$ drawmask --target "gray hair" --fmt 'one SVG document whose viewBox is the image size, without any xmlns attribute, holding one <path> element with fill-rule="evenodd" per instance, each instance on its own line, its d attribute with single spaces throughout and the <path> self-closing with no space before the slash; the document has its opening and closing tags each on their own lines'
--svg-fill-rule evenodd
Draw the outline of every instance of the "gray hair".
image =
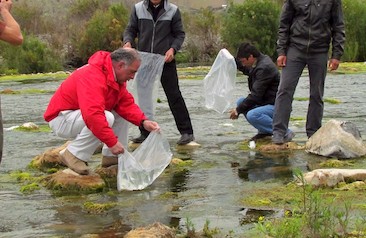
<svg viewBox="0 0 366 238">
<path fill-rule="evenodd" d="M 119 48 L 111 53 L 111 60 L 117 62 L 124 61 L 127 66 L 131 65 L 135 60 L 141 61 L 140 55 L 139 54 L 135 49 L 131 48 Z"/>
</svg>

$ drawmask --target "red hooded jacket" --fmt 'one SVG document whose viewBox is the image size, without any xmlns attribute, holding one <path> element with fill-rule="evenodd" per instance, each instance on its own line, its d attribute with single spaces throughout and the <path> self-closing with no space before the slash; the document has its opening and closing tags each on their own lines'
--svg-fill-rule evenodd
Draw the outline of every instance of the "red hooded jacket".
<svg viewBox="0 0 366 238">
<path fill-rule="evenodd" d="M 98 51 L 90 57 L 88 64 L 74 71 L 60 86 L 52 97 L 44 115 L 44 119 L 48 122 L 57 117 L 61 111 L 68 110 L 76 110 L 80 109 L 84 121 L 86 125 L 92 132 L 95 136 L 109 147 L 114 146 L 118 140 L 111 127 L 109 127 L 104 111 L 116 111 L 121 117 L 138 126 L 147 118 L 135 102 L 133 96 L 126 90 L 126 83 L 118 84 L 115 80 L 110 52 L 102 51 Z"/>
</svg>

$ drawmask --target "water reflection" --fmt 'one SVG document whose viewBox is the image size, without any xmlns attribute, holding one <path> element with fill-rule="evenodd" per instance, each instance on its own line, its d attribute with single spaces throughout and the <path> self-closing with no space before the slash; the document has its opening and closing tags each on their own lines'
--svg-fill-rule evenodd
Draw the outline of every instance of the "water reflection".
<svg viewBox="0 0 366 238">
<path fill-rule="evenodd" d="M 251 151 L 249 157 L 249 161 L 242 167 L 238 169 L 238 176 L 242 179 L 246 181 L 251 181 L 253 182 L 258 181 L 262 181 L 272 179 L 285 179 L 293 177 L 291 166 L 289 162 L 289 154 L 285 153 L 268 156 L 259 152 L 255 152 Z"/>
<path fill-rule="evenodd" d="M 172 177 L 171 181 L 170 182 L 171 192 L 181 192 L 187 190 L 186 184 L 188 176 L 189 176 L 189 170 L 185 169 L 183 169 L 183 170 L 175 172 Z"/>
</svg>

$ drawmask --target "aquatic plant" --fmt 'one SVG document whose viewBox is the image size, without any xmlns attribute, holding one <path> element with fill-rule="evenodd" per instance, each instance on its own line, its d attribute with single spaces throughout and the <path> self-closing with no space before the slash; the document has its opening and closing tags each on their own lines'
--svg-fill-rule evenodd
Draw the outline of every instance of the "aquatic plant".
<svg viewBox="0 0 366 238">
<path fill-rule="evenodd" d="M 299 204 L 291 210 L 286 211 L 283 218 L 269 219 L 264 217 L 260 217 L 255 225 L 256 229 L 267 236 L 274 237 L 345 237 L 349 237 L 349 233 L 352 228 L 350 227 L 351 221 L 351 202 L 343 202 L 343 207 L 336 203 L 336 196 L 320 190 L 314 190 L 311 186 L 306 184 L 302 173 L 299 169 L 294 171 L 295 176 L 301 183 L 302 198 Z M 356 231 L 352 231 L 352 233 L 364 233 L 364 230 L 360 230 L 360 226 L 355 226 Z"/>
<path fill-rule="evenodd" d="M 106 212 L 108 210 L 109 210 L 117 205 L 116 203 L 103 203 L 105 204 L 90 202 L 85 202 L 83 205 L 84 210 L 85 210 L 89 213 L 96 214 L 100 214 Z"/>
</svg>

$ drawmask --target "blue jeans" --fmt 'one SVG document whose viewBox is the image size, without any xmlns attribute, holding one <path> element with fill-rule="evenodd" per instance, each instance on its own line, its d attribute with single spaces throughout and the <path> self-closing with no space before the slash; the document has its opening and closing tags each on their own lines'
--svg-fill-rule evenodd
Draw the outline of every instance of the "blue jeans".
<svg viewBox="0 0 366 238">
<path fill-rule="evenodd" d="M 250 110 L 245 116 L 248 122 L 254 127 L 258 130 L 258 134 L 272 134 L 273 130 L 272 131 L 272 126 L 274 110 L 274 105 L 267 104 L 269 105 L 259 106 Z M 242 97 L 237 100 L 237 105 L 241 104 L 245 99 L 246 98 Z"/>
</svg>

